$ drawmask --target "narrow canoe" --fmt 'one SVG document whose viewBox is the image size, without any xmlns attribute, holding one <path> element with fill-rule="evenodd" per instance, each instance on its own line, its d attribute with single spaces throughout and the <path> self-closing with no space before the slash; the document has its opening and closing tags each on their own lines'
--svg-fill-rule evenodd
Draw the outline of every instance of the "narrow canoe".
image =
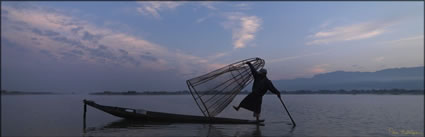
<svg viewBox="0 0 425 137">
<path fill-rule="evenodd" d="M 247 120 L 230 118 L 212 117 L 197 116 L 167 113 L 149 111 L 141 109 L 137 109 L 118 107 L 101 105 L 89 100 L 83 100 L 84 104 L 95 108 L 115 116 L 127 119 L 134 120 L 152 122 L 157 122 L 180 123 L 199 123 L 222 124 L 261 124 L 265 121 L 263 120 L 258 121 L 254 120 Z"/>
</svg>

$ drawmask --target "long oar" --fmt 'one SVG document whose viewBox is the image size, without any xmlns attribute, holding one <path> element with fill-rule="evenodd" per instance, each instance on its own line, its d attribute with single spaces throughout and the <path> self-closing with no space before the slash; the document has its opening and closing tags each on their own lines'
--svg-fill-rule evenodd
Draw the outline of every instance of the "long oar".
<svg viewBox="0 0 425 137">
<path fill-rule="evenodd" d="M 293 123 L 293 127 L 297 126 L 296 125 L 288 110 L 282 99 L 279 97 L 278 97 L 280 101 L 284 107 L 290 118 L 292 123 Z"/>
</svg>

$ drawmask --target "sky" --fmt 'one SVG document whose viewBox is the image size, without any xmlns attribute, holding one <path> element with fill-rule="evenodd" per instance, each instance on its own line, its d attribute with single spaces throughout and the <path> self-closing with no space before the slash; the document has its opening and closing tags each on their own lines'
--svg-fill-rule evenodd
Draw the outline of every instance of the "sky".
<svg viewBox="0 0 425 137">
<path fill-rule="evenodd" d="M 259 57 L 265 60 L 269 79 L 274 80 L 302 78 L 308 78 L 317 74 L 338 71 L 352 71 L 371 72 L 389 68 L 424 66 L 424 2 L 253 2 L 164 2 L 160 1 L 148 2 L 76 2 L 1 2 L 1 81 L 2 89 L 9 90 L 65 92 L 95 92 L 107 90 L 116 91 L 137 90 L 135 91 L 187 90 L 185 81 L 239 60 L 255 57 Z"/>
</svg>

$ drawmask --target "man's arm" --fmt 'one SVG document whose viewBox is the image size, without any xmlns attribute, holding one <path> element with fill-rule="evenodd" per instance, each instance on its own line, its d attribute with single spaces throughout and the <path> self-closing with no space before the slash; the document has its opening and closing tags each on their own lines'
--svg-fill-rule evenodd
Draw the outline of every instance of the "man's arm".
<svg viewBox="0 0 425 137">
<path fill-rule="evenodd" d="M 257 76 L 258 75 L 256 70 L 250 62 L 245 63 L 248 64 L 249 68 L 250 67 L 251 72 L 255 79 Z"/>
<path fill-rule="evenodd" d="M 276 89 L 270 80 L 268 80 L 267 84 L 268 82 L 268 88 L 271 92 L 275 94 L 280 98 L 281 96 L 280 97 L 280 92 Z"/>
</svg>

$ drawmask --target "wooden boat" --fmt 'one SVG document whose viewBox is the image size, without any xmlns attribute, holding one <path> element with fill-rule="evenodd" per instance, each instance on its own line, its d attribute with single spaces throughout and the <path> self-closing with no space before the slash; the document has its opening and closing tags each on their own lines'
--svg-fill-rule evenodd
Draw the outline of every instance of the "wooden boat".
<svg viewBox="0 0 425 137">
<path fill-rule="evenodd" d="M 83 100 L 85 109 L 86 111 L 86 105 L 88 105 L 95 108 L 115 116 L 127 119 L 134 120 L 150 122 L 157 122 L 180 123 L 200 123 L 223 124 L 261 124 L 265 121 L 263 120 L 258 121 L 254 120 L 247 120 L 230 118 L 212 117 L 197 116 L 189 115 L 176 114 L 150 111 L 139 109 L 135 109 L 119 107 L 101 105 L 89 100 Z"/>
</svg>

